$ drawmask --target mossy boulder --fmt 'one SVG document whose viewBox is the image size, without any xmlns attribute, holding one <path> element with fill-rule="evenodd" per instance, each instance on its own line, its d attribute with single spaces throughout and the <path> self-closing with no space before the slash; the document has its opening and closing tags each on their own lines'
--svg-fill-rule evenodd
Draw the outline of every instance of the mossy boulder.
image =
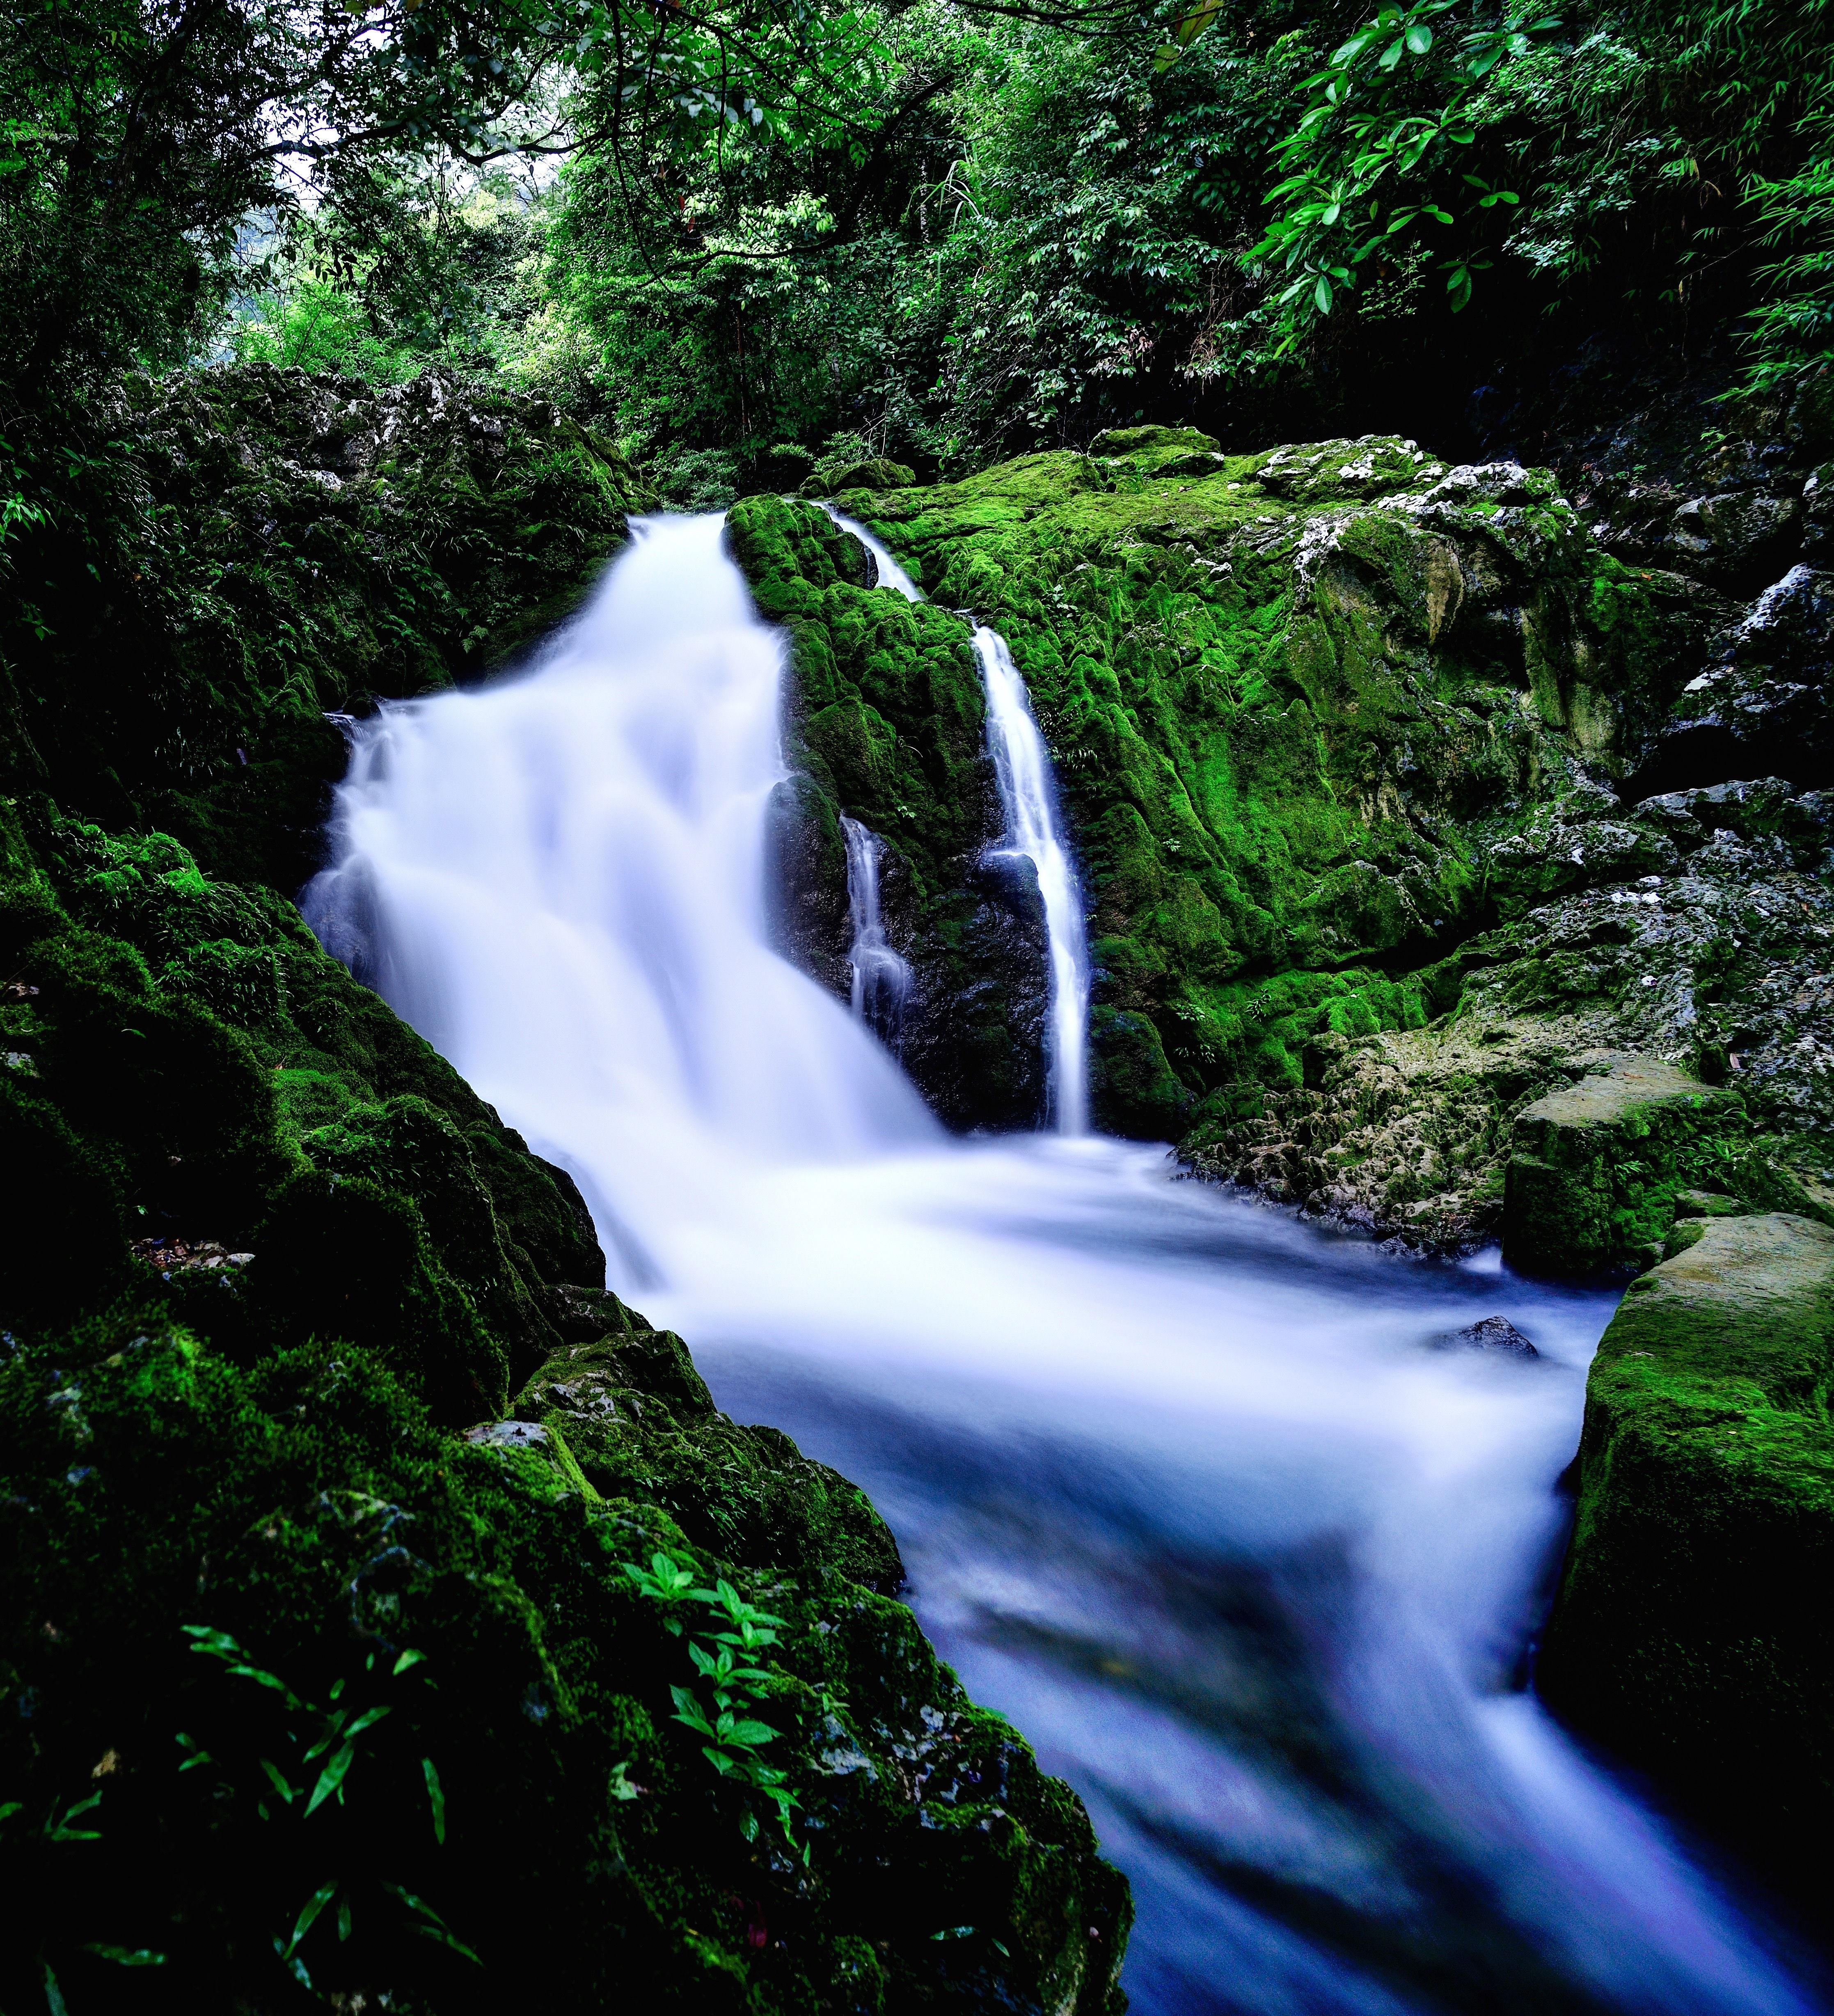
<svg viewBox="0 0 1834 2016">
<path fill-rule="evenodd" d="M 1825 1822 L 1834 1780 L 1834 1615 L 1825 1597 L 1834 1568 L 1834 1437 L 1828 1409 L 1834 1363 L 1834 1229 L 1789 1213 L 1705 1219 L 1695 1243 L 1632 1283 L 1600 1346 L 1588 1380 L 1575 1532 L 1537 1672 L 1549 1703 L 1634 1768 L 1650 1773 L 1797 1894 L 1819 1896 L 1831 1865 Z"/>
<path fill-rule="evenodd" d="M 1742 1103 L 1733 1091 L 1707 1086 L 1657 1059 L 1620 1056 L 1575 1061 L 1591 1067 L 1575 1084 L 1545 1096 L 1517 1116 L 1505 1179 L 1504 1247 L 1507 1262 L 1527 1273 L 1586 1275 L 1635 1261 L 1646 1265 L 1657 1258 L 1675 1213 L 1675 1198 L 1701 1169 L 1724 1163 L 1725 1132 L 1743 1118 Z"/>
<path fill-rule="evenodd" d="M 241 1368 L 153 1310 L 124 1309 L 56 1338 L 15 1347 L 0 1369 L 0 1469 L 14 1510 L 0 1573 L 0 1780 L 11 1805 L 0 1851 L 14 1928 L 0 1953 L 0 1996 L 23 2007 L 52 1979 L 73 2007 L 283 2006 L 289 1997 L 465 2011 L 499 2008 L 538 1928 L 543 1990 L 563 2007 L 838 2016 L 932 2007 L 1113 2016 L 1128 1913 L 1124 1885 L 1095 1859 L 1087 1816 L 1003 1722 L 973 1707 L 900 1604 L 847 1576 L 847 1533 L 891 1564 L 896 1553 L 862 1499 L 778 1438 L 753 1432 L 752 1474 L 782 1492 L 795 1566 L 773 1559 L 761 1526 L 750 1568 L 696 1544 L 649 1494 L 604 1498 L 544 1431 L 460 1441 L 437 1431 L 407 1384 L 348 1337 L 284 1350 Z M 680 1715 L 712 1700 L 696 1661 L 739 1616 L 752 1621 L 755 1741 L 790 1801 L 787 1827 L 755 1775 L 721 1773 Z M 678 1394 L 686 1355 L 628 1346 L 617 1372 L 619 1402 L 666 1419 L 671 1403 L 645 1377 L 653 1358 Z M 160 1955 L 157 1972 L 124 1975 L 107 1951 Z"/>
</svg>

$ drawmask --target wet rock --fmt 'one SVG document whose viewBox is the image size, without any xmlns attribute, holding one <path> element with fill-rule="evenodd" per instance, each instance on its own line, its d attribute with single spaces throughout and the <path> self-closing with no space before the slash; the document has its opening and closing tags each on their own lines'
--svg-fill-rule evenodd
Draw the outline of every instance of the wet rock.
<svg viewBox="0 0 1834 2016">
<path fill-rule="evenodd" d="M 512 1419 L 476 1427 L 466 1432 L 465 1438 L 468 1442 L 486 1446 L 509 1449 L 545 1450 L 550 1441 L 548 1430 L 538 1423 Z"/>
<path fill-rule="evenodd" d="M 1824 1596 L 1834 1548 L 1834 1438 L 1824 1398 L 1834 1348 L 1834 1230 L 1791 1213 L 1706 1219 L 1694 1243 L 1632 1283 L 1601 1343 L 1588 1377 L 1575 1535 L 1537 1672 L 1549 1705 L 1627 1763 L 1684 1792 L 1694 1815 L 1801 1878 L 1803 1842 L 1817 1870 L 1828 1863 L 1822 1820 L 1834 1791 L 1834 1624 Z"/>
<path fill-rule="evenodd" d="M 1724 646 L 1717 661 L 1688 683 L 1638 772 L 1637 796 L 1706 783 L 1729 776 L 1782 776 L 1803 788 L 1834 782 L 1834 720 L 1829 711 L 1830 679 L 1834 676 L 1834 575 L 1800 564 L 1764 592 Z"/>
<path fill-rule="evenodd" d="M 1441 1348 L 1479 1350 L 1526 1359 L 1537 1358 L 1540 1355 L 1534 1343 L 1509 1319 L 1494 1315 L 1436 1340 Z"/>
</svg>

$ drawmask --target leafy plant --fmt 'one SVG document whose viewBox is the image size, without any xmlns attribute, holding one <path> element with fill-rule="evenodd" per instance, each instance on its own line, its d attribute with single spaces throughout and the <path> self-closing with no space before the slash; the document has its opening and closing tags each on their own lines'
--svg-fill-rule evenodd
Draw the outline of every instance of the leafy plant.
<svg viewBox="0 0 1834 2016">
<path fill-rule="evenodd" d="M 411 1676 L 415 1685 L 393 1699 L 356 1706 L 347 1676 L 334 1681 L 322 1705 L 306 1699 L 276 1673 L 255 1663 L 232 1636 L 207 1625 L 185 1625 L 193 1652 L 221 1661 L 228 1674 L 279 1697 L 286 1712 L 266 1744 L 253 1754 L 214 1755 L 187 1732 L 175 1737 L 185 1755 L 181 1773 L 208 1767 L 243 1779 L 262 1821 L 279 1823 L 295 1817 L 302 1827 L 330 1801 L 344 1805 L 355 1766 L 373 1744 L 378 1726 L 399 1712 L 404 1726 L 418 1730 L 419 1696 L 435 1685 L 426 1672 L 426 1654 L 405 1648 L 378 1675 L 374 1651 L 366 1657 L 365 1679 L 385 1684 Z M 290 1928 L 272 1939 L 279 1960 L 304 1987 L 314 1986 L 300 1948 L 324 1913 L 333 1907 L 338 1940 L 348 1941 L 354 1928 L 356 1901 L 365 1886 L 379 1891 L 404 1909 L 406 1929 L 480 1965 L 478 1954 L 458 1939 L 432 1904 L 400 1883 L 379 1876 L 365 1881 L 347 1872 L 333 1874 L 304 1901 Z M 443 1846 L 447 1834 L 446 1804 L 440 1775 L 431 1754 L 423 1751 L 419 1761 L 434 1841 Z"/>
<path fill-rule="evenodd" d="M 1486 78 L 1507 56 L 1524 56 L 1561 22 L 1513 5 L 1500 26 L 1470 25 L 1460 34 L 1451 20 L 1458 0 L 1415 0 L 1412 5 L 1388 5 L 1335 52 L 1328 67 L 1309 81 L 1312 103 L 1273 151 L 1278 164 L 1289 171 L 1267 198 L 1276 212 L 1251 257 L 1276 261 L 1291 278 L 1278 297 L 1289 345 L 1314 321 L 1331 313 L 1338 291 L 1355 289 L 1365 263 L 1430 225 L 1451 228 L 1460 220 L 1450 205 L 1468 214 L 1519 203 L 1519 193 L 1454 164 L 1454 149 L 1469 149 L 1476 138 L 1470 103 Z M 1476 273 L 1492 263 L 1484 253 L 1455 241 L 1439 264 L 1454 312 L 1469 304 Z"/>
<path fill-rule="evenodd" d="M 642 1593 L 671 1612 L 686 1603 L 699 1605 L 709 1613 L 710 1635 L 688 1640 L 689 1656 L 707 1692 L 704 1699 L 688 1686 L 671 1685 L 675 1720 L 704 1739 L 701 1753 L 719 1776 L 751 1787 L 775 1809 L 787 1841 L 794 1845 L 791 1816 L 800 1803 L 786 1781 L 786 1773 L 765 1763 L 759 1753 L 781 1733 L 752 1712 L 774 1676 L 760 1661 L 776 1645 L 782 1619 L 751 1604 L 723 1577 L 708 1587 L 697 1583 L 694 1570 L 658 1550 L 647 1569 L 635 1563 L 623 1563 L 623 1571 Z M 748 1805 L 739 1823 L 746 1840 L 754 1839 L 759 1827 L 756 1811 Z M 682 1618 L 672 1613 L 665 1618 L 666 1629 L 678 1636 L 687 1628 Z"/>
</svg>

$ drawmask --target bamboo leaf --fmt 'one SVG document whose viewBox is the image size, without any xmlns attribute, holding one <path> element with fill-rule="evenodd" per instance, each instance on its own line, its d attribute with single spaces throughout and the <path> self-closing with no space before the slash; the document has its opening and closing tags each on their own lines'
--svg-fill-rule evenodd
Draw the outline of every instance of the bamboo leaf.
<svg viewBox="0 0 1834 2016">
<path fill-rule="evenodd" d="M 280 1957 L 289 1961 L 315 1921 L 336 1893 L 338 1885 L 336 1878 L 325 1883 L 307 1899 L 299 1913 L 293 1933 Z"/>
<path fill-rule="evenodd" d="M 430 1755 L 423 1758 L 423 1770 L 431 1812 L 433 1827 L 437 1844 L 443 1845 L 446 1837 L 444 1795 L 437 1770 Z"/>
<path fill-rule="evenodd" d="M 340 1789 L 354 1762 L 355 1752 L 353 1744 L 347 1741 L 327 1762 L 320 1775 L 305 1810 L 304 1817 L 308 1817 L 330 1796 Z"/>
</svg>

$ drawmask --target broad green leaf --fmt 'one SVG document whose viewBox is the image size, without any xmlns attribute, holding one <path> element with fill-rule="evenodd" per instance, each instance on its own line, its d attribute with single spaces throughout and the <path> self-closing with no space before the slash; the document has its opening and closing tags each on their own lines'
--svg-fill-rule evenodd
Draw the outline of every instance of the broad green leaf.
<svg viewBox="0 0 1834 2016">
<path fill-rule="evenodd" d="M 1378 60 L 1378 68 L 1383 70 L 1392 70 L 1397 67 L 1406 47 L 1405 38 L 1397 38 L 1383 52 Z"/>
<path fill-rule="evenodd" d="M 1422 56 L 1427 53 L 1432 45 L 1433 36 L 1431 29 L 1423 23 L 1416 23 L 1408 29 L 1404 39 L 1408 50 L 1415 56 Z"/>
<path fill-rule="evenodd" d="M 392 1671 L 394 1676 L 399 1676 L 415 1665 L 426 1661 L 428 1655 L 419 1650 L 410 1648 L 403 1651 L 395 1661 Z"/>
<path fill-rule="evenodd" d="M 85 1951 L 124 1967 L 138 1967 L 165 1965 L 167 1957 L 164 1953 L 148 1949 L 131 1949 L 101 1943 L 88 1943 L 83 1947 Z"/>
<path fill-rule="evenodd" d="M 725 1741 L 750 1747 L 756 1747 L 775 1740 L 779 1733 L 769 1725 L 754 1719 L 737 1720 L 725 1736 Z"/>
<path fill-rule="evenodd" d="M 1327 315 L 1331 311 L 1332 300 L 1332 290 L 1329 279 L 1322 275 L 1318 277 L 1313 290 L 1314 301 L 1319 313 Z"/>
</svg>

